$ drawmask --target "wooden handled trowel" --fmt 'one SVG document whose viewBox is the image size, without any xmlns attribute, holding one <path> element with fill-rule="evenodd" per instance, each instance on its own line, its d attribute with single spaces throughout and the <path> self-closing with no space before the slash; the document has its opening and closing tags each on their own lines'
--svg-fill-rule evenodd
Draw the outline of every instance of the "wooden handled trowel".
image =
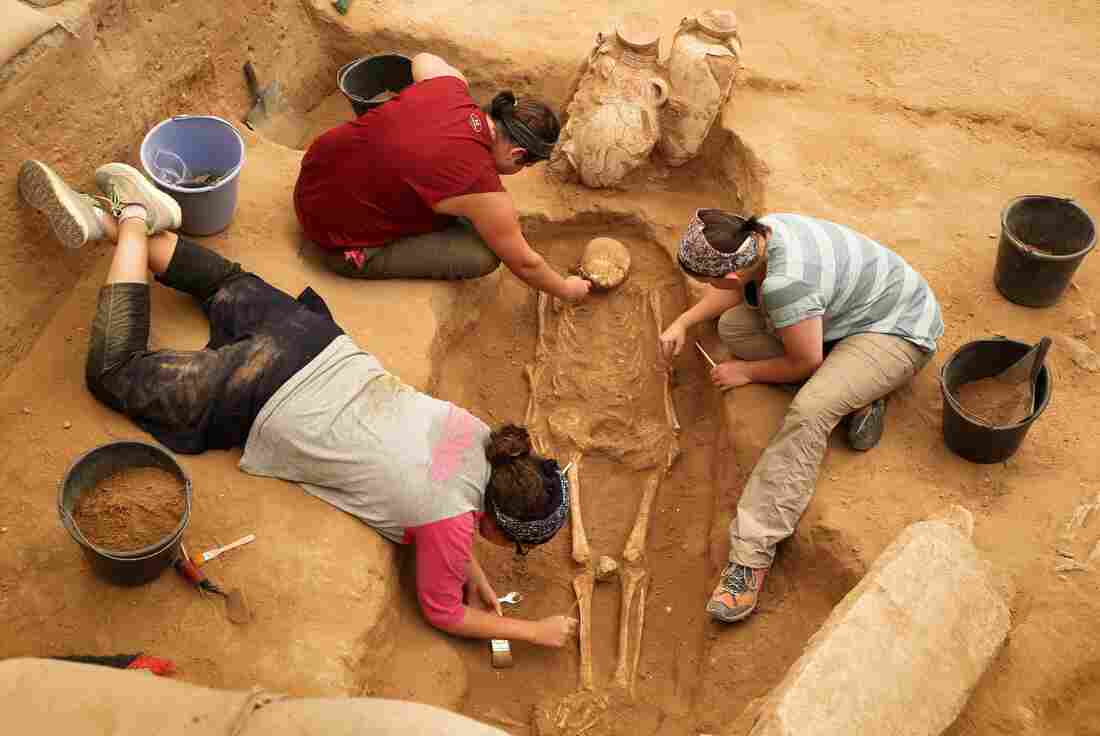
<svg viewBox="0 0 1100 736">
<path fill-rule="evenodd" d="M 273 116 L 281 110 L 283 101 L 282 89 L 278 79 L 261 88 L 255 70 L 249 60 L 244 65 L 244 72 L 250 93 L 253 99 L 253 104 L 243 121 L 251 130 L 255 131 L 266 125 Z"/>
</svg>

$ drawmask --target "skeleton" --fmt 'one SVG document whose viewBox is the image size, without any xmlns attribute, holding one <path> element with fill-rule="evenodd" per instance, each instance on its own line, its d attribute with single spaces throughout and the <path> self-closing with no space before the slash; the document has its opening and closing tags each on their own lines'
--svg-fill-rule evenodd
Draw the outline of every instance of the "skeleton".
<svg viewBox="0 0 1100 736">
<path fill-rule="evenodd" d="M 579 634 L 581 663 L 580 668 L 580 689 L 585 690 L 594 690 L 594 680 L 592 660 L 591 623 L 591 605 L 594 586 L 594 575 L 587 571 L 574 578 L 573 585 L 579 606 L 580 626 Z"/>
<path fill-rule="evenodd" d="M 640 645 L 640 628 L 643 615 L 643 608 L 640 603 L 637 609 L 638 626 L 633 638 L 630 624 L 635 596 L 647 578 L 649 572 L 640 568 L 625 568 L 622 573 L 622 599 L 620 615 L 620 623 L 618 657 L 617 667 L 612 681 L 615 686 L 625 691 L 629 691 L 633 680 L 632 663 L 637 661 L 631 655 L 631 644 L 635 639 Z"/>
<path fill-rule="evenodd" d="M 587 565 L 591 558 L 591 554 L 582 519 L 580 500 L 579 469 L 582 455 L 576 452 L 571 459 L 571 466 L 567 474 L 570 488 L 570 508 L 572 539 L 572 556 L 577 564 Z"/>
</svg>

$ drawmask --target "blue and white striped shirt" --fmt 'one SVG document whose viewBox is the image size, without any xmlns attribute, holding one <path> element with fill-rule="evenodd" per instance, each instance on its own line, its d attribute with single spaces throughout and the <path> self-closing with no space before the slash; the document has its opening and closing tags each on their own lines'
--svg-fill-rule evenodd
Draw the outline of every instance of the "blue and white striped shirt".
<svg viewBox="0 0 1100 736">
<path fill-rule="evenodd" d="M 770 327 L 777 330 L 816 316 L 822 317 L 824 341 L 830 342 L 858 333 L 879 333 L 899 336 L 928 351 L 933 351 L 944 329 L 940 308 L 927 282 L 897 254 L 871 239 L 848 228 L 828 221 L 795 214 L 780 213 L 763 216 L 760 221 L 773 229 L 767 244 L 767 272 L 761 287 L 762 310 Z"/>
</svg>

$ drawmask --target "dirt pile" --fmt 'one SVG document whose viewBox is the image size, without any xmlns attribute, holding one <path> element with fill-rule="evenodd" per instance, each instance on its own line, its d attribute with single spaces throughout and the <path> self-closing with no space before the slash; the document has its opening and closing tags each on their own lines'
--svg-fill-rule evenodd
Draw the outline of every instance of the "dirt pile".
<svg viewBox="0 0 1100 736">
<path fill-rule="evenodd" d="M 1015 424 L 1027 418 L 1032 412 L 1032 403 L 1031 386 L 1027 383 L 1008 383 L 1000 381 L 994 377 L 962 384 L 957 389 L 957 398 L 965 412 L 975 418 L 992 426 L 1006 426 Z"/>
<path fill-rule="evenodd" d="M 172 533 L 178 525 L 186 507 L 185 487 L 182 481 L 174 475 L 160 468 L 144 467 L 124 469 L 102 480 L 89 492 L 84 493 L 77 500 L 73 513 L 77 527 L 94 544 L 109 550 L 124 551 L 137 550 L 155 543 Z"/>
</svg>

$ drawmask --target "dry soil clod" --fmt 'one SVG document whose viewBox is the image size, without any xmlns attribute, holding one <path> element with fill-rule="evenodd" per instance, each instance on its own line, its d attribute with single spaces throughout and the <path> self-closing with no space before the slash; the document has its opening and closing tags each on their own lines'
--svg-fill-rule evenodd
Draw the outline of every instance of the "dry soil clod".
<svg viewBox="0 0 1100 736">
<path fill-rule="evenodd" d="M 580 502 L 579 469 L 582 455 L 576 452 L 571 459 L 571 466 L 567 475 L 570 488 L 570 508 L 572 539 L 572 556 L 577 564 L 588 564 L 591 558 L 591 553 L 583 524 Z"/>
<path fill-rule="evenodd" d="M 631 678 L 630 667 L 632 661 L 631 652 L 631 643 L 637 636 L 631 636 L 632 630 L 631 623 L 634 598 L 640 585 L 647 576 L 647 571 L 640 568 L 625 568 L 622 573 L 622 599 L 620 613 L 620 623 L 618 657 L 616 669 L 612 682 L 615 686 L 625 691 L 629 691 Z"/>
<path fill-rule="evenodd" d="M 580 689 L 589 691 L 594 689 L 594 681 L 592 657 L 591 624 L 591 605 L 594 586 L 594 578 L 591 572 L 586 572 L 574 578 L 573 585 L 578 600 L 580 621 L 579 632 L 579 644 L 581 660 L 580 669 Z"/>
</svg>

